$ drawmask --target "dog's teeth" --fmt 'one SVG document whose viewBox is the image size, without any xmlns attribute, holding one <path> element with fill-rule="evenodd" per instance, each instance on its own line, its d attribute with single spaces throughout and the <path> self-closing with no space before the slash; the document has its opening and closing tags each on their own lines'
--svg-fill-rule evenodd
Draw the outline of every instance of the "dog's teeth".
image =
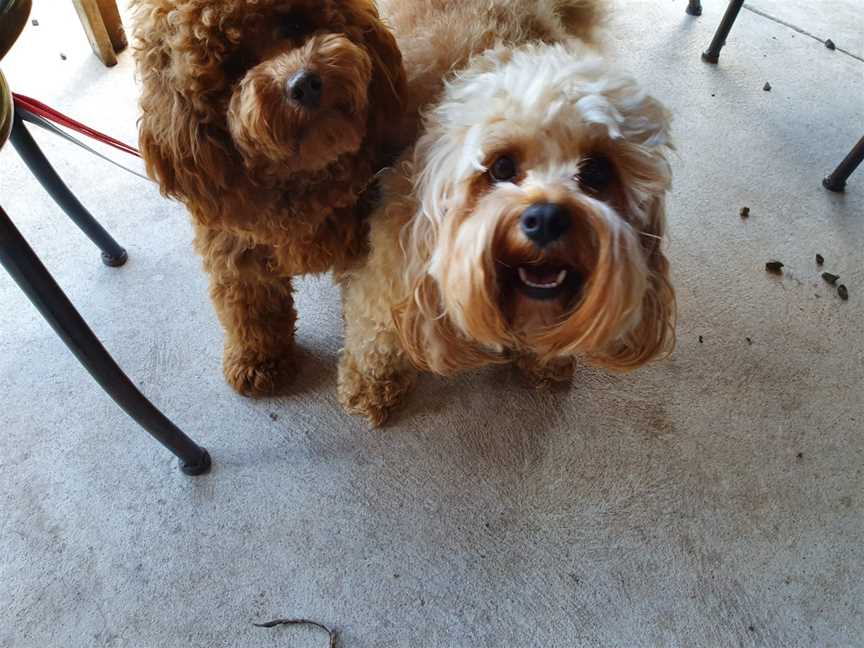
<svg viewBox="0 0 864 648">
<path fill-rule="evenodd" d="M 557 279 L 556 283 L 556 287 L 559 286 L 564 283 L 568 275 L 568 271 L 565 269 L 560 272 Z"/>
<path fill-rule="evenodd" d="M 518 270 L 519 277 L 521 281 L 530 287 L 544 289 L 556 288 L 562 285 L 568 276 L 568 271 L 565 269 L 560 271 L 555 281 L 547 283 L 538 283 L 530 279 L 528 272 L 524 267 L 520 267 Z"/>
</svg>

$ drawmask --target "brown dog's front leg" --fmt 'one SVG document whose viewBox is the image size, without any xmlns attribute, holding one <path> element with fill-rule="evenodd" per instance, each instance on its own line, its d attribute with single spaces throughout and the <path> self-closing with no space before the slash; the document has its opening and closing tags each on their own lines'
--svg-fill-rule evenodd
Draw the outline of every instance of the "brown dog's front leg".
<svg viewBox="0 0 864 648">
<path fill-rule="evenodd" d="M 242 278 L 236 280 L 213 276 L 211 283 L 211 297 L 226 334 L 223 364 L 225 379 L 236 391 L 247 396 L 258 397 L 276 394 L 289 376 L 296 320 L 290 278 L 264 283 Z"/>
<path fill-rule="evenodd" d="M 238 392 L 246 396 L 259 397 L 277 393 L 290 375 L 291 362 L 296 322 L 291 277 L 280 273 L 273 260 L 272 249 L 267 246 L 261 246 L 223 231 L 199 228 L 195 246 L 204 258 L 204 265 L 210 276 L 210 293 L 216 312 L 225 331 L 225 341 L 223 367 L 226 380 Z"/>
</svg>

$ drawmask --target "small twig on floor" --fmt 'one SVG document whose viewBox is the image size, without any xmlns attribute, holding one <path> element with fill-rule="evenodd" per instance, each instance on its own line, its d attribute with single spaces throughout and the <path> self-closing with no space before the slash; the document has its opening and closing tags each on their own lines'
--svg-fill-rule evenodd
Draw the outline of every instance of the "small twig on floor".
<svg viewBox="0 0 864 648">
<path fill-rule="evenodd" d="M 261 624 L 252 624 L 256 627 L 267 629 L 285 625 L 290 626 L 311 626 L 327 632 L 329 636 L 329 648 L 337 648 L 337 643 L 338 633 L 323 624 L 314 621 L 303 619 L 279 619 Z"/>
</svg>

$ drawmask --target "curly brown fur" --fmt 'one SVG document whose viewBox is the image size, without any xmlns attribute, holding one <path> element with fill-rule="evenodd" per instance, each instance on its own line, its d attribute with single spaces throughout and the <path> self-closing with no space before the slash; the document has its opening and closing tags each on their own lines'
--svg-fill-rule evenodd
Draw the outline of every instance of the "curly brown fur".
<svg viewBox="0 0 864 648">
<path fill-rule="evenodd" d="M 242 394 L 259 395 L 276 391 L 289 366 L 296 317 L 291 296 L 291 276 L 344 269 L 364 251 L 366 232 L 364 194 L 374 176 L 401 145 L 399 124 L 405 80 L 400 51 L 371 0 L 134 0 L 137 71 L 142 82 L 140 144 L 149 174 L 158 182 L 163 193 L 185 203 L 196 229 L 196 247 L 211 278 L 211 295 L 226 333 L 224 368 L 227 381 Z M 323 85 L 319 106 L 299 102 L 290 83 L 301 70 L 317 74 Z"/>
<path fill-rule="evenodd" d="M 660 246 L 665 234 L 664 200 L 671 178 L 666 156 L 669 146 L 669 113 L 631 78 L 607 63 L 593 41 L 602 15 L 600 0 L 382 0 L 384 15 L 395 25 L 409 78 L 406 131 L 419 136 L 416 144 L 382 180 L 382 204 L 371 218 L 370 252 L 363 265 L 342 276 L 346 339 L 340 370 L 339 395 L 345 408 L 379 425 L 411 385 L 417 369 L 445 375 L 493 363 L 516 363 L 534 386 L 566 382 L 577 358 L 611 369 L 632 370 L 671 350 L 674 343 L 675 296 L 669 280 L 669 264 Z M 565 225 L 550 238 L 528 225 L 527 215 L 552 208 Z"/>
</svg>

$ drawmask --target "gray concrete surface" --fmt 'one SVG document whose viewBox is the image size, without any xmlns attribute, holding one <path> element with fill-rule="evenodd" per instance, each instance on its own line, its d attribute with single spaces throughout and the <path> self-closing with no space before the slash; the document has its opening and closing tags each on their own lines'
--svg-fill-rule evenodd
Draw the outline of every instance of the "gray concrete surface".
<svg viewBox="0 0 864 648">
<path fill-rule="evenodd" d="M 0 647 L 248 648 L 325 646 L 326 638 L 305 629 L 256 629 L 252 622 L 301 615 L 338 627 L 344 648 L 732 646 L 853 647 L 864 637 L 864 449 L 864 173 L 854 178 L 845 197 L 823 192 L 820 180 L 864 131 L 864 64 L 753 13 L 740 22 L 718 68 L 699 61 L 725 3 L 709 0 L 701 20 L 684 16 L 684 1 L 620 2 L 613 32 L 620 59 L 675 111 L 678 150 L 670 214 L 675 281 L 680 295 L 679 347 L 671 359 L 628 377 L 583 370 L 571 392 L 525 392 L 505 369 L 480 372 L 449 382 L 427 378 L 393 426 L 376 433 L 341 413 L 334 399 L 335 361 L 340 342 L 338 295 L 327 279 L 303 281 L 299 299 L 303 370 L 292 396 L 254 403 L 233 395 L 220 378 L 220 336 L 183 212 L 148 185 L 47 136 L 36 135 L 71 186 L 131 252 L 127 267 L 110 271 L 29 176 L 10 147 L 0 152 L 0 196 L 6 208 L 118 360 L 155 403 L 211 450 L 217 463 L 211 476 L 191 480 L 97 388 L 4 273 L 0 285 Z M 40 27 L 31 27 L 3 67 L 14 86 L 126 140 L 135 141 L 135 90 L 129 54 L 111 71 L 92 58 L 69 3 L 35 0 Z M 864 33 L 858 0 L 838 0 L 810 26 L 812 2 L 757 0 L 765 12 L 777 7 L 819 35 Z M 820 279 L 815 253 L 848 284 L 852 298 L 843 304 Z M 772 258 L 787 264 L 783 278 L 767 277 L 762 265 Z M 753 211 L 747 223 L 737 217 L 744 204 Z"/>
<path fill-rule="evenodd" d="M 837 47 L 858 58 L 864 59 L 864 27 L 862 23 L 862 4 L 852 1 L 806 2 L 783 0 L 750 0 L 744 5 L 751 10 L 762 13 L 778 22 L 800 30 L 823 41 L 830 38 Z M 713 5 L 722 4 L 717 0 L 709 1 Z"/>
</svg>

